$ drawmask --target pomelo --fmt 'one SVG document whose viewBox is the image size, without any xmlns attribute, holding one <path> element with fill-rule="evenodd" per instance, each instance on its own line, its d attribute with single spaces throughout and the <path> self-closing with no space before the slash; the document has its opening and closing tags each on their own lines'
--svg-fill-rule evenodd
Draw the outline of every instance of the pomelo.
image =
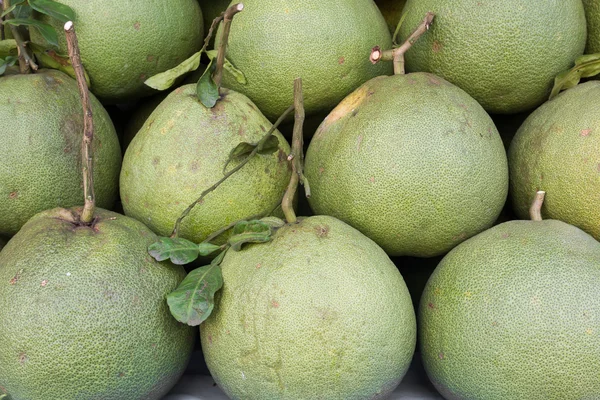
<svg viewBox="0 0 600 400">
<path fill-rule="evenodd" d="M 103 102 L 115 103 L 124 102 L 152 94 L 152 90 L 144 85 L 144 81 L 154 75 L 174 67 L 202 48 L 203 30 L 203 17 L 197 0 L 172 0 L 167 3 L 161 0 L 139 0 L 133 1 L 111 0 L 100 1 L 80 0 L 60 0 L 59 2 L 72 8 L 77 16 L 75 21 L 82 61 L 91 81 L 90 90 Z M 47 16 L 40 16 L 41 20 L 54 26 L 59 33 L 64 31 L 61 23 Z M 59 52 L 67 54 L 66 40 L 63 34 L 59 34 Z M 36 31 L 32 30 L 32 41 L 44 45 L 44 40 Z"/>
<path fill-rule="evenodd" d="M 583 0 L 583 2 L 586 14 L 588 33 L 586 52 L 588 54 L 600 53 L 600 3 L 596 0 Z"/>
<path fill-rule="evenodd" d="M 384 19 L 372 0 L 299 0 L 295 1 L 265 0 L 244 0 L 245 11 L 239 14 L 231 28 L 227 58 L 246 75 L 247 84 L 240 84 L 230 73 L 224 72 L 223 85 L 248 96 L 271 121 L 277 119 L 293 102 L 293 81 L 300 76 L 303 80 L 306 116 L 322 111 L 326 113 L 348 94 L 370 78 L 392 72 L 392 67 L 386 64 L 372 65 L 368 59 L 371 49 L 378 45 L 388 49 L 391 45 L 391 37 Z M 220 32 L 216 39 L 216 45 L 220 44 Z"/>
<path fill-rule="evenodd" d="M 215 380 L 231 399 L 257 400 L 326 399 L 353 400 L 384 399 L 394 390 L 408 369 L 414 351 L 416 331 L 414 311 L 408 290 L 398 270 L 382 250 L 372 241 L 353 228 L 332 217 L 318 216 L 299 220 L 298 224 L 287 224 L 276 232 L 271 243 L 251 245 L 239 252 L 228 251 L 221 265 L 224 282 L 223 290 L 217 293 L 215 311 L 200 327 L 203 350 L 207 364 Z"/>
<path fill-rule="evenodd" d="M 561 220 L 579 227 L 600 240 L 600 148 L 600 81 L 591 81 L 579 85 L 564 92 L 540 107 L 530 115 L 519 129 L 511 144 L 509 155 L 511 197 L 516 214 L 521 218 L 527 218 L 529 205 L 536 190 L 544 190 L 547 194 L 542 210 L 544 217 Z"/>
<path fill-rule="evenodd" d="M 125 214 L 143 222 L 159 235 L 168 236 L 181 213 L 207 189 L 212 186 L 224 176 L 224 169 L 231 151 L 242 142 L 256 143 L 265 135 L 272 125 L 248 98 L 231 90 L 221 89 L 221 96 L 214 108 L 208 108 L 201 104 L 196 95 L 196 84 L 189 84 L 176 89 L 157 107 L 131 142 L 125 154 L 121 174 L 121 197 Z M 280 203 L 291 174 L 286 160 L 290 147 L 278 131 L 274 131 L 280 147 L 271 154 L 259 154 L 240 170 L 211 193 L 190 213 L 181 226 L 180 236 L 193 241 L 200 242 L 213 232 L 235 221 L 268 213 Z M 228 165 L 227 170 L 234 168 L 240 161 L 236 160 Z"/>
<path fill-rule="evenodd" d="M 160 400 L 183 374 L 194 345 L 195 330 L 176 321 L 170 314 L 165 297 L 176 288 L 185 275 L 183 268 L 167 262 L 157 262 L 147 254 L 147 246 L 158 238 L 139 221 L 97 208 L 92 226 L 79 226 L 70 210 L 54 209 L 37 214 L 13 237 L 0 254 L 0 383 L 14 400 L 43 400 L 54 399 L 69 400 L 92 399 L 115 400 Z"/>
<path fill-rule="evenodd" d="M 583 53 L 586 40 L 586 23 L 582 0 L 549 1 L 545 0 L 504 0 L 500 2 L 488 0 L 459 0 L 450 2 L 445 0 L 408 0 L 404 9 L 405 19 L 402 25 L 400 37 L 405 40 L 428 12 L 434 12 L 436 16 L 430 31 L 406 53 L 406 66 L 408 71 L 427 71 L 440 76 L 462 88 L 477 100 L 490 113 L 515 113 L 536 107 L 544 101 L 549 94 L 556 75 L 572 67 L 575 59 Z"/>
<path fill-rule="evenodd" d="M 577 228 L 560 221 L 511 221 L 496 226 L 459 245 L 444 258 L 429 280 L 420 303 L 419 322 L 419 341 L 425 368 L 434 385 L 447 400 L 492 400 L 521 399 L 525 400 L 600 399 L 600 381 L 597 374 L 600 369 L 600 332 L 598 322 L 600 311 L 600 244 L 589 235 Z"/>
<path fill-rule="evenodd" d="M 61 72 L 54 70 L 40 70 L 37 74 L 22 75 L 18 74 L 0 77 L 0 152 L 0 235 L 14 235 L 29 218 L 41 211 L 59 206 L 68 207 L 80 204 L 83 197 L 81 170 L 81 144 L 83 132 L 83 112 L 76 81 Z M 96 200 L 99 207 L 112 208 L 118 193 L 118 179 L 121 162 L 121 155 L 118 138 L 108 114 L 95 97 L 91 96 L 95 130 L 94 153 L 94 179 Z"/>
<path fill-rule="evenodd" d="M 508 169 L 505 151 L 499 135 L 490 117 L 473 98 L 459 88 L 427 72 L 373 78 L 343 100 L 329 115 L 316 132 L 307 151 L 305 172 L 313 192 L 309 202 L 316 214 L 331 215 L 348 223 L 375 241 L 390 255 L 408 255 L 429 257 L 442 254 L 466 239 L 491 226 L 502 210 L 508 190 Z"/>
</svg>

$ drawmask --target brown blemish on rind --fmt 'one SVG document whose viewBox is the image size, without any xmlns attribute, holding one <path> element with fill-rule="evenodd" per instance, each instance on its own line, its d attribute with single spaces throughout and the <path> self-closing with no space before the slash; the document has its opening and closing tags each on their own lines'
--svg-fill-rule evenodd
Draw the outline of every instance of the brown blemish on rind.
<svg viewBox="0 0 600 400">
<path fill-rule="evenodd" d="M 442 46 L 440 42 L 436 40 L 433 41 L 432 50 L 433 52 L 437 53 L 441 51 L 443 46 Z"/>
<path fill-rule="evenodd" d="M 317 225 L 316 227 L 315 225 L 315 230 L 318 237 L 321 238 L 327 237 L 330 229 L 330 227 L 326 225 Z"/>
<path fill-rule="evenodd" d="M 345 63 L 345 56 L 344 58 L 343 56 L 339 58 L 338 63 L 341 65 Z"/>
<path fill-rule="evenodd" d="M 135 30 L 139 30 L 140 28 L 140 22 L 135 22 L 133 26 Z"/>
<path fill-rule="evenodd" d="M 14 199 L 18 198 L 18 191 L 14 191 L 9 194 L 9 199 Z"/>
<path fill-rule="evenodd" d="M 23 365 L 28 361 L 28 356 L 23 352 L 18 355 L 18 359 L 20 364 Z"/>
<path fill-rule="evenodd" d="M 582 129 L 580 136 L 585 137 L 591 136 L 590 135 L 592 131 L 591 129 L 584 129 L 583 131 Z"/>
</svg>

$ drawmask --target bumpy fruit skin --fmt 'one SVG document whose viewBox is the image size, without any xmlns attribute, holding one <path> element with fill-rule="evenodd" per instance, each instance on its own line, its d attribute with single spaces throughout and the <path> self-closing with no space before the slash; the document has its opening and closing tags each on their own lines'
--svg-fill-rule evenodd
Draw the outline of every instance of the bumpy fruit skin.
<svg viewBox="0 0 600 400">
<path fill-rule="evenodd" d="M 408 255 L 427 257 L 442 254 L 466 239 L 491 226 L 503 208 L 508 190 L 508 169 L 505 151 L 498 133 L 491 119 L 478 103 L 462 90 L 440 78 L 426 73 L 373 78 L 345 99 L 331 112 L 318 129 L 307 151 L 305 172 L 313 192 L 309 202 L 316 214 L 331 215 L 348 223 L 375 241 L 391 256 Z"/>
<path fill-rule="evenodd" d="M 196 95 L 196 84 L 189 84 L 176 89 L 157 107 L 127 148 L 121 173 L 121 197 L 125 214 L 143 222 L 157 233 L 166 237 L 170 234 L 178 217 L 205 190 L 212 186 L 224 176 L 224 168 L 231 152 L 240 142 L 257 143 L 272 126 L 248 98 L 238 93 L 222 88 L 220 101 L 210 110 L 199 102 Z M 287 158 L 290 149 L 288 144 L 279 132 L 274 132 L 279 141 L 279 149 L 270 154 L 258 155 L 205 198 L 202 204 L 197 205 L 181 225 L 180 236 L 198 242 L 203 240 L 213 232 L 235 221 L 267 213 L 273 210 L 281 200 L 291 175 Z M 227 166 L 228 171 L 240 163 L 236 159 Z"/>
<path fill-rule="evenodd" d="M 592 54 L 600 52 L 600 3 L 596 0 L 583 0 L 586 16 L 588 32 L 588 37 L 587 41 L 586 54 Z"/>
<path fill-rule="evenodd" d="M 384 48 L 391 48 L 391 37 L 385 21 L 373 0 L 299 0 L 283 2 L 279 0 L 245 0 L 244 11 L 236 16 L 230 32 L 227 55 L 228 59 L 245 74 L 247 81 L 245 85 L 238 83 L 232 75 L 225 71 L 223 81 L 225 86 L 247 95 L 272 122 L 276 119 L 293 103 L 293 80 L 298 77 L 303 78 L 304 105 L 307 115 L 331 110 L 339 101 L 367 80 L 379 75 L 392 73 L 391 63 L 370 64 L 369 57 L 371 49 L 378 45 Z M 216 46 L 220 41 L 221 28 L 216 39 Z"/>
<path fill-rule="evenodd" d="M 579 227 L 600 241 L 600 149 L 600 81 L 591 81 L 579 85 L 566 91 L 540 107 L 529 116 L 517 132 L 509 150 L 509 159 L 511 183 L 510 189 L 514 210 L 520 218 L 527 219 L 529 206 L 537 190 L 546 190 L 546 197 L 542 211 L 544 217 L 561 220 Z"/>
<path fill-rule="evenodd" d="M 185 275 L 183 268 L 167 262 L 157 262 L 147 254 L 147 246 L 157 240 L 157 236 L 137 220 L 97 208 L 93 227 L 77 226 L 70 222 L 65 209 L 54 209 L 37 214 L 11 240 L 0 254 L 0 381 L 13 400 L 46 400 L 50 399 L 73 400 L 91 399 L 114 400 L 159 400 L 169 391 L 183 373 L 194 345 L 195 329 L 175 321 L 169 312 L 165 296 L 176 288 Z"/>
<path fill-rule="evenodd" d="M 217 294 L 215 311 L 201 326 L 201 339 L 206 362 L 215 380 L 230 398 L 237 400 L 298 400 L 302 399 L 343 400 L 385 399 L 396 388 L 408 368 L 414 352 L 416 332 L 415 316 L 409 292 L 397 268 L 376 244 L 353 228 L 332 217 L 317 216 L 300 220 L 298 224 L 286 225 L 275 234 L 272 242 L 249 246 L 239 252 L 228 251 L 222 264 L 224 283 L 222 291 Z"/>
<path fill-rule="evenodd" d="M 90 90 L 104 103 L 122 103 L 152 94 L 154 91 L 143 83 L 152 76 L 176 66 L 201 48 L 203 36 L 203 16 L 197 0 L 137 0 L 133 1 L 111 0 L 96 1 L 84 0 L 60 0 L 60 2 L 72 8 L 76 15 L 75 24 L 83 64 L 91 80 Z M 59 33 L 59 52 L 67 55 L 67 46 L 62 23 L 49 17 L 37 15 L 39 19 L 54 26 Z M 44 38 L 32 28 L 31 33 L 33 42 L 45 44 Z"/>
<path fill-rule="evenodd" d="M 586 41 L 586 24 L 584 11 L 581 0 L 504 0 L 500 2 L 489 0 L 408 0 L 403 12 L 406 16 L 402 25 L 400 37 L 404 41 L 418 25 L 428 11 L 436 13 L 435 19 L 427 34 L 423 35 L 406 54 L 406 67 L 409 72 L 420 71 L 435 73 L 460 87 L 476 99 L 490 113 L 514 113 L 534 108 L 547 99 L 556 75 L 572 66 L 575 59 L 583 53 Z"/>
<path fill-rule="evenodd" d="M 498 225 L 457 246 L 442 261 L 428 282 L 421 300 L 419 316 L 419 342 L 426 371 L 440 393 L 448 400 L 551 400 L 600 398 L 600 381 L 597 374 L 600 369 L 600 337 L 597 317 L 600 313 L 600 244 L 580 229 L 556 220 L 539 221 L 512 221 Z"/>
<path fill-rule="evenodd" d="M 57 207 L 70 207 L 82 204 L 83 196 L 81 169 L 81 143 L 83 135 L 83 112 L 76 81 L 61 72 L 54 70 L 40 70 L 36 74 L 0 76 L 0 187 L 0 235 L 14 235 L 29 218 L 41 211 Z M 94 115 L 94 183 L 97 206 L 111 209 L 118 193 L 118 180 L 121 163 L 121 153 L 115 129 L 106 111 L 95 97 L 91 96 L 92 111 Z"/>
</svg>

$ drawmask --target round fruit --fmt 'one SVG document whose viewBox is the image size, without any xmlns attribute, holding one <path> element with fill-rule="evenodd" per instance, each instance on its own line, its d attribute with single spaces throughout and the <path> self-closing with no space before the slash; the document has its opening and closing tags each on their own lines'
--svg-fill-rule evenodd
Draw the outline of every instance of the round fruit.
<svg viewBox="0 0 600 400">
<path fill-rule="evenodd" d="M 425 71 L 435 73 L 462 88 L 477 100 L 490 113 L 514 113 L 532 108 L 542 103 L 549 94 L 556 75 L 572 67 L 574 60 L 583 53 L 586 40 L 586 24 L 583 6 L 580 0 L 549 1 L 545 0 L 506 0 L 501 2 L 486 0 L 460 0 L 449 2 L 445 0 L 408 0 L 404 10 L 406 17 L 402 25 L 400 37 L 405 40 L 429 11 L 435 12 L 436 16 L 431 28 L 406 54 L 406 66 L 408 71 Z"/>
<path fill-rule="evenodd" d="M 169 236 L 180 214 L 207 189 L 224 177 L 224 170 L 231 151 L 243 142 L 257 143 L 272 126 L 251 101 L 243 95 L 226 89 L 221 89 L 221 96 L 215 107 L 210 109 L 201 104 L 196 96 L 196 84 L 189 84 L 176 89 L 158 106 L 132 141 L 126 152 L 121 173 L 121 197 L 125 213 L 143 222 L 160 235 Z M 213 232 L 235 221 L 268 213 L 279 204 L 291 176 L 287 160 L 289 145 L 277 130 L 275 135 L 279 141 L 279 149 L 270 154 L 258 154 L 246 165 L 206 197 L 181 224 L 180 236 L 199 243 Z M 240 161 L 230 162 L 227 170 L 234 168 Z"/>
<path fill-rule="evenodd" d="M 83 193 L 81 182 L 81 144 L 83 133 L 83 112 L 76 82 L 61 72 L 54 70 L 40 70 L 37 74 L 0 76 L 0 144 L 0 235 L 14 235 L 26 221 L 38 212 L 59 206 L 71 207 L 82 203 Z M 121 163 L 121 155 L 118 138 L 108 114 L 95 97 L 91 96 L 91 102 L 94 115 L 94 184 L 97 206 L 111 208 L 117 196 L 119 171 Z"/>
<path fill-rule="evenodd" d="M 68 209 L 53 209 L 36 215 L 15 235 L 0 254 L 0 369 L 1 383 L 13 400 L 44 400 L 49 399 L 158 400 L 168 392 L 184 371 L 194 346 L 194 329 L 176 321 L 169 312 L 165 296 L 176 288 L 185 275 L 183 268 L 167 262 L 157 262 L 147 254 L 147 246 L 158 238 L 140 222 L 112 212 L 97 209 L 93 226 L 79 226 Z"/>
<path fill-rule="evenodd" d="M 60 2 L 72 8 L 76 13 L 75 25 L 83 64 L 91 80 L 90 90 L 104 102 L 115 103 L 123 102 L 152 94 L 152 90 L 144 85 L 144 81 L 154 75 L 176 66 L 201 48 L 203 35 L 203 17 L 197 0 L 170 0 L 167 5 L 163 0 L 139 0 L 133 1 L 111 0 L 100 1 L 80 0 L 61 0 Z M 54 26 L 58 33 L 63 31 L 62 23 L 44 15 L 41 20 Z M 67 54 L 66 38 L 59 34 L 59 52 Z M 44 40 L 36 31 L 32 30 L 32 41 L 44 45 Z"/>
<path fill-rule="evenodd" d="M 588 33 L 586 52 L 588 54 L 600 53 L 600 3 L 596 0 L 583 0 L 583 2 L 586 14 Z"/>
<path fill-rule="evenodd" d="M 410 255 L 428 257 L 442 254 L 467 238 L 491 226 L 502 210 L 508 190 L 508 169 L 504 147 L 492 120 L 475 100 L 462 90 L 442 79 L 426 73 L 373 78 L 342 101 L 321 124 L 309 146 L 306 157 L 306 174 L 313 192 L 309 201 L 316 214 L 331 215 L 348 223 L 375 241 L 390 255 Z"/>
<path fill-rule="evenodd" d="M 215 380 L 230 398 L 247 400 L 302 399 L 361 400 L 386 398 L 398 385 L 408 368 L 414 352 L 416 331 L 415 316 L 408 290 L 396 267 L 378 246 L 355 229 L 331 217 L 318 216 L 303 219 L 297 224 L 286 225 L 276 232 L 271 243 L 250 246 L 239 252 L 228 251 L 222 264 L 224 287 L 216 296 L 215 312 L 201 325 L 201 339 L 206 362 Z"/>
<path fill-rule="evenodd" d="M 303 78 L 304 104 L 307 115 L 322 111 L 327 112 L 348 94 L 370 78 L 392 72 L 392 66 L 387 63 L 372 65 L 369 59 L 369 53 L 374 46 L 391 47 L 391 38 L 386 24 L 380 12 L 372 0 L 300 0 L 292 2 L 283 2 L 276 0 L 245 0 L 244 11 L 238 15 L 231 28 L 227 58 L 246 75 L 247 85 L 239 84 L 231 74 L 225 72 L 223 79 L 224 85 L 248 96 L 270 120 L 276 120 L 293 102 L 293 81 L 298 77 Z M 220 41 L 221 28 L 216 39 L 217 46 Z"/>
<path fill-rule="evenodd" d="M 392 34 L 394 34 L 401 17 L 402 11 L 407 0 L 375 0 L 375 4 L 376 3 L 385 19 L 389 29 Z"/>
<path fill-rule="evenodd" d="M 511 221 L 497 226 L 459 245 L 445 257 L 429 280 L 420 303 L 419 322 L 419 340 L 425 368 L 434 385 L 446 399 L 493 400 L 520 399 L 536 400 L 559 399 L 600 399 L 599 358 L 600 339 L 597 317 L 600 313 L 600 243 L 579 229 L 560 221 L 541 221 Z"/>
<path fill-rule="evenodd" d="M 532 193 L 543 189 L 547 194 L 542 211 L 545 217 L 564 221 L 580 228 L 600 240 L 600 149 L 600 81 L 591 81 L 570 89 L 544 104 L 531 114 L 519 129 L 511 145 L 509 152 L 509 159 L 511 182 L 511 195 L 515 211 L 520 218 L 527 218 L 529 206 L 532 200 Z"/>
</svg>

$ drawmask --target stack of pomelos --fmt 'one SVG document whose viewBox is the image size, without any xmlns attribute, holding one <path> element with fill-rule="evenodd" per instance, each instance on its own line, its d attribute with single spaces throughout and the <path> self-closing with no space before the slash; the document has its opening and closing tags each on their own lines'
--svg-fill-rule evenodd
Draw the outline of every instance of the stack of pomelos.
<svg viewBox="0 0 600 400">
<path fill-rule="evenodd" d="M 445 399 L 600 399 L 600 83 L 593 78 L 600 73 L 600 0 L 527 1 L 444 0 L 219 1 L 189 0 L 161 1 L 2 0 L 0 50 L 0 399 L 23 400 L 162 400 L 182 377 L 198 339 L 212 379 L 229 398 L 249 400 L 361 400 L 393 398 L 415 356 L 420 358 L 430 382 Z"/>
</svg>

